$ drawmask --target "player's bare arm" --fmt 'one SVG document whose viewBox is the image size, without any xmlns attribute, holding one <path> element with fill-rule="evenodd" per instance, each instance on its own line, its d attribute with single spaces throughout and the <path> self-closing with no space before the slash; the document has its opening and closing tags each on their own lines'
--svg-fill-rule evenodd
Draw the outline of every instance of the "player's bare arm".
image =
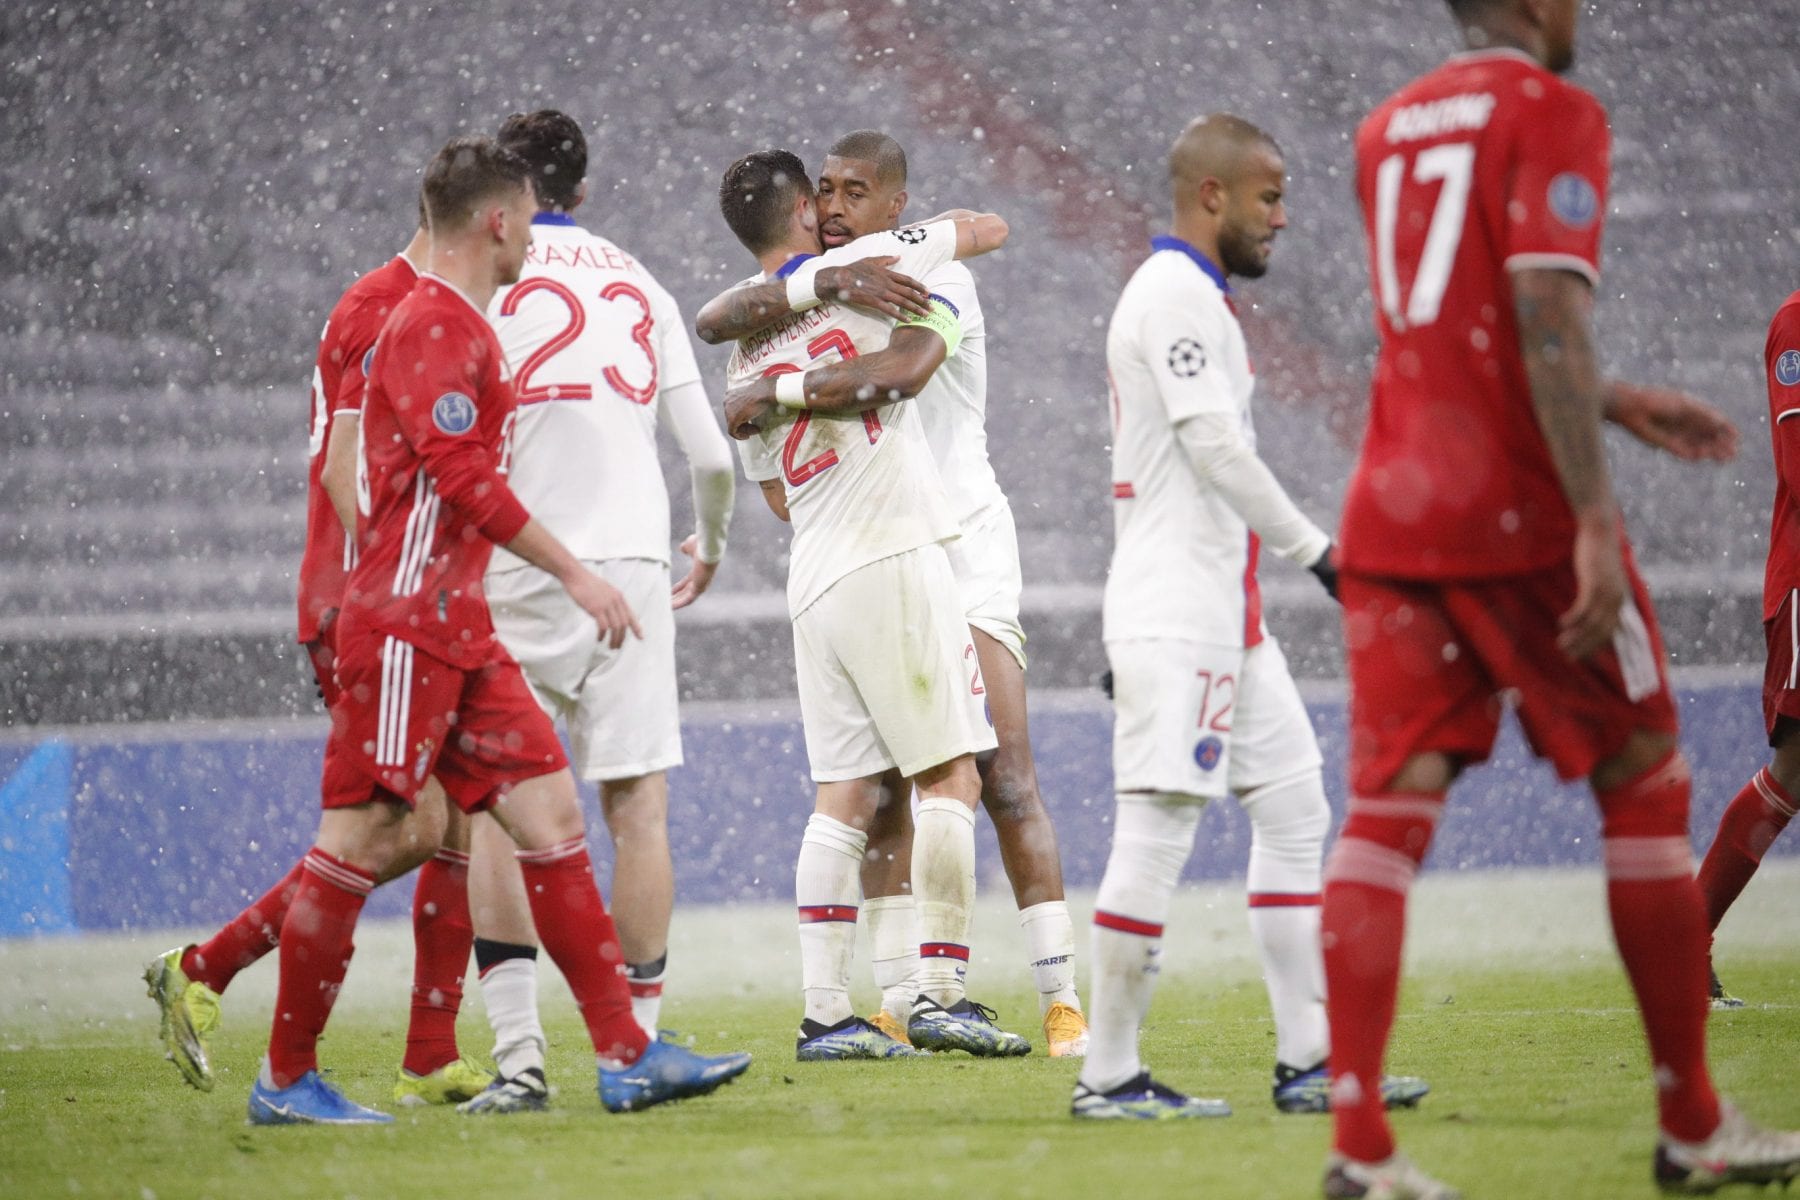
<svg viewBox="0 0 1800 1200">
<path fill-rule="evenodd" d="M 906 326 L 895 331 L 887 348 L 875 353 L 818 367 L 804 373 L 801 406 L 809 411 L 834 414 L 853 414 L 917 396 L 947 356 L 949 347 L 943 336 L 926 326 Z M 739 441 L 752 436 L 780 410 L 775 391 L 776 377 L 762 377 L 728 392 L 725 404 L 726 428 Z"/>
<path fill-rule="evenodd" d="M 759 486 L 765 501 L 773 514 L 783 522 L 791 522 L 791 517 L 787 503 L 785 486 L 780 479 L 760 480 Z"/>
<path fill-rule="evenodd" d="M 1000 249 L 1009 237 L 1010 230 L 1006 221 L 995 213 L 975 213 L 960 209 L 961 214 L 953 218 L 957 232 L 957 248 L 954 257 L 959 260 L 975 257 Z"/>
<path fill-rule="evenodd" d="M 1729 462 L 1736 456 L 1739 440 L 1738 430 L 1722 412 L 1696 398 L 1674 390 L 1636 385 L 1614 380 L 1606 383 L 1604 416 L 1639 440 L 1685 461 Z"/>
<path fill-rule="evenodd" d="M 1572 658 L 1582 659 L 1608 644 L 1618 626 L 1626 591 L 1618 512 L 1611 486 L 1600 429 L 1606 394 L 1595 360 L 1591 327 L 1592 290 L 1588 282 L 1572 272 L 1550 269 L 1528 269 L 1515 272 L 1512 278 L 1522 351 L 1535 412 L 1577 525 L 1573 564 L 1578 588 L 1574 603 L 1560 620 L 1559 646 Z"/>
<path fill-rule="evenodd" d="M 958 259 L 977 256 L 999 248 L 1007 239 L 1009 232 L 1006 222 L 995 214 L 986 214 L 966 209 L 952 209 L 933 216 L 920 224 L 930 224 L 939 221 L 952 221 L 958 223 Z M 965 236 L 968 244 L 965 250 Z"/>
<path fill-rule="evenodd" d="M 354 537 L 356 527 L 355 473 L 360 415 L 352 411 L 342 411 L 332 420 L 323 463 L 320 482 L 347 533 Z"/>
<path fill-rule="evenodd" d="M 897 319 L 910 315 L 925 315 L 929 310 L 928 292 L 916 279 L 891 269 L 897 256 L 872 256 L 847 265 L 820 268 L 815 278 L 814 290 L 821 299 L 837 301 Z M 720 344 L 754 335 L 793 314 L 785 281 L 778 279 L 731 288 L 707 303 L 696 316 L 696 335 L 709 344 Z"/>
<path fill-rule="evenodd" d="M 507 550 L 557 578 L 573 600 L 595 620 L 601 635 L 614 650 L 623 645 L 627 631 L 642 639 L 642 631 L 622 593 L 588 569 L 541 523 L 532 517 L 505 546 Z"/>
</svg>

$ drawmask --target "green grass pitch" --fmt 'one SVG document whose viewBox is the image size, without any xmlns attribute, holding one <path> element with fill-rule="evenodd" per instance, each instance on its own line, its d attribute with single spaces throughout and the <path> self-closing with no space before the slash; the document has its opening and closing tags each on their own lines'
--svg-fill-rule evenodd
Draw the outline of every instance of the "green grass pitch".
<svg viewBox="0 0 1800 1200">
<path fill-rule="evenodd" d="M 983 902 L 973 992 L 1035 1038 L 1030 1058 L 979 1062 L 960 1055 L 887 1063 L 795 1064 L 794 938 L 781 908 L 693 911 L 678 916 L 666 1022 L 695 1037 L 700 1049 L 750 1048 L 758 1059 L 747 1077 L 707 1099 L 616 1117 L 598 1108 L 592 1062 L 565 988 L 548 968 L 544 988 L 555 1104 L 548 1115 L 472 1120 L 446 1110 L 403 1110 L 396 1126 L 377 1129 L 257 1129 L 244 1124 L 245 1094 L 266 1037 L 273 963 L 248 971 L 229 992 L 215 1055 L 221 1078 L 211 1095 L 188 1090 L 160 1054 L 152 1008 L 135 977 L 141 961 L 181 935 L 0 942 L 0 1197 L 440 1197 L 455 1194 L 634 1197 L 1246 1197 L 1315 1197 L 1329 1130 L 1325 1118 L 1278 1116 L 1267 1100 L 1273 1036 L 1235 889 L 1189 891 L 1171 921 L 1166 970 L 1143 1042 L 1144 1058 L 1169 1084 L 1232 1102 L 1231 1119 L 1158 1125 L 1076 1124 L 1066 1116 L 1076 1065 L 1045 1057 L 1016 930 L 1004 906 Z M 1409 1153 L 1472 1197 L 1646 1197 L 1655 1118 L 1639 1025 L 1606 938 L 1596 876 L 1552 873 L 1427 881 L 1414 897 L 1408 975 L 1390 1065 L 1431 1079 L 1434 1094 L 1396 1122 Z M 1751 1007 L 1711 1018 L 1712 1059 L 1721 1088 L 1765 1124 L 1800 1125 L 1800 945 L 1790 935 L 1800 911 L 1800 869 L 1771 862 L 1721 931 L 1719 970 Z M 352 1098 L 383 1106 L 402 1047 L 409 944 L 404 925 L 368 928 L 321 1058 Z M 466 1050 L 486 1047 L 485 1022 L 472 999 L 460 1027 Z"/>
</svg>

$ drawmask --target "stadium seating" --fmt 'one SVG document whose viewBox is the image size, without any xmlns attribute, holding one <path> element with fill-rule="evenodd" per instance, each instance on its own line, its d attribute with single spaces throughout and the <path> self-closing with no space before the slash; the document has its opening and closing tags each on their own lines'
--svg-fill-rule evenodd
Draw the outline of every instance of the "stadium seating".
<svg viewBox="0 0 1800 1200">
<path fill-rule="evenodd" d="M 0 411 L 6 415 L 0 501 L 11 518 L 0 580 L 0 724 L 154 714 L 125 703 L 52 702 L 43 661 L 54 658 L 63 697 L 118 693 L 117 671 L 156 638 L 134 696 L 220 663 L 218 712 L 287 711 L 308 701 L 297 675 L 262 685 L 285 637 L 303 521 L 307 385 L 321 320 L 344 285 L 401 246 L 411 229 L 417 169 L 450 133 L 492 129 L 506 111 L 554 104 L 590 129 L 592 198 L 581 217 L 643 259 L 689 312 L 751 267 L 716 215 L 716 179 L 733 156 L 767 144 L 789 144 L 814 166 L 833 136 L 860 125 L 888 128 L 910 148 L 915 216 L 957 204 L 996 208 L 1013 220 L 1013 244 L 979 268 L 990 331 L 990 445 L 1018 517 L 1028 583 L 1034 583 L 1034 646 L 1075 683 L 1095 664 L 1093 598 L 1110 547 L 1102 337 L 1117 288 L 1165 210 L 1165 146 L 1191 114 L 1229 107 L 1267 126 L 1287 149 L 1292 220 L 1267 279 L 1242 288 L 1260 376 L 1259 430 L 1265 454 L 1301 501 L 1322 518 L 1334 514 L 1358 428 L 1372 339 L 1347 139 L 1373 101 L 1444 54 L 1456 36 L 1445 13 L 1309 0 L 1252 7 L 1221 1 L 1134 9 L 1131 20 L 1096 24 L 1086 4 L 973 0 L 959 5 L 779 4 L 643 5 L 629 11 L 553 0 L 497 27 L 486 10 L 438 9 L 427 27 L 371 10 L 180 2 L 86 12 L 11 5 L 0 18 L 13 67 L 0 80 L 10 187 L 0 210 Z M 1616 443 L 1619 483 L 1642 559 L 1706 601 L 1677 657 L 1728 660 L 1741 652 L 1766 530 L 1769 479 L 1758 359 L 1768 314 L 1795 285 L 1792 209 L 1800 168 L 1782 140 L 1800 101 L 1800 76 L 1756 0 L 1643 8 L 1611 7 L 1586 17 L 1578 79 L 1609 104 L 1615 127 L 1615 176 L 1599 319 L 1607 367 L 1634 378 L 1688 387 L 1727 408 L 1746 434 L 1742 460 L 1727 470 L 1683 466 Z M 747 488 L 709 629 L 753 609 L 762 666 L 738 673 L 740 687 L 787 693 L 780 609 L 735 598 L 781 589 L 785 534 Z M 1334 670 L 1334 652 L 1297 655 L 1303 670 Z M 722 378 L 723 353 L 701 348 L 711 380 Z M 716 694 L 689 671 L 690 694 Z M 251 633 L 252 651 L 220 651 Z"/>
</svg>

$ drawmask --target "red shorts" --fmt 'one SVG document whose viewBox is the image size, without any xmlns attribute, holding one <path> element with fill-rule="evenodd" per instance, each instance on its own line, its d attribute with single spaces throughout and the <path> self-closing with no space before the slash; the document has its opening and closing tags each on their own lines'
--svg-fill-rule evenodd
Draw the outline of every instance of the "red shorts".
<svg viewBox="0 0 1800 1200">
<path fill-rule="evenodd" d="M 1791 589 L 1774 617 L 1764 622 L 1767 657 L 1762 699 L 1769 744 L 1774 745 L 1778 722 L 1783 718 L 1800 722 L 1800 626 L 1800 605 L 1796 604 L 1796 591 Z"/>
<path fill-rule="evenodd" d="M 391 635 L 366 634 L 347 639 L 337 658 L 336 675 L 342 693 L 332 711 L 332 727 L 325 750 L 322 786 L 324 808 L 346 807 L 377 800 L 412 804 L 428 776 L 436 775 L 451 800 L 467 813 L 486 808 L 504 786 L 566 768 L 568 762 L 550 721 L 534 699 L 517 664 L 508 655 L 471 671 L 451 667 Z"/>
<path fill-rule="evenodd" d="M 1346 574 L 1340 580 L 1350 684 L 1350 783 L 1356 794 L 1369 795 L 1383 790 L 1412 756 L 1437 751 L 1462 762 L 1483 762 L 1490 754 L 1504 708 L 1512 703 L 1535 754 L 1550 760 L 1563 780 L 1588 777 L 1596 765 L 1617 753 L 1636 730 L 1674 734 L 1678 719 L 1667 685 L 1661 636 L 1643 583 L 1627 553 L 1630 597 L 1612 645 L 1580 663 L 1568 659 L 1556 645 L 1559 616 L 1572 605 L 1576 590 L 1572 566 L 1564 564 L 1534 574 L 1483 581 L 1410 582 Z"/>
<path fill-rule="evenodd" d="M 327 709 L 335 708 L 340 693 L 335 676 L 336 653 L 337 609 L 327 611 L 320 624 L 318 637 L 302 644 L 311 664 L 322 701 Z"/>
</svg>

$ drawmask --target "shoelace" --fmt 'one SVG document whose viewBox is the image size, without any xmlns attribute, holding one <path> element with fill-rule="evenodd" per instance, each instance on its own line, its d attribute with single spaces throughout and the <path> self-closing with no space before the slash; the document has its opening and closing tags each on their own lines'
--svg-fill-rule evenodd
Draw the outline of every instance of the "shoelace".
<svg viewBox="0 0 1800 1200">
<path fill-rule="evenodd" d="M 997 1021 L 997 1010 L 968 999 L 967 1003 L 972 1013 L 979 1015 L 987 1023 L 993 1026 Z"/>
</svg>

